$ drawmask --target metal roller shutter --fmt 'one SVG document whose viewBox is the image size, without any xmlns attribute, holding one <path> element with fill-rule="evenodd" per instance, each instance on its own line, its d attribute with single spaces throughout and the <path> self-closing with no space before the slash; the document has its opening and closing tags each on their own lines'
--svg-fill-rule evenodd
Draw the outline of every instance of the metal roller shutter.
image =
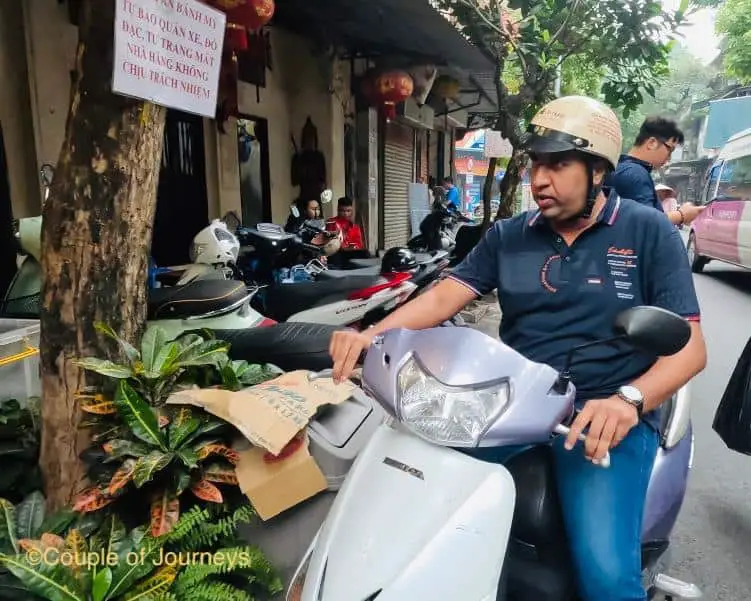
<svg viewBox="0 0 751 601">
<path fill-rule="evenodd" d="M 409 203 L 409 184 L 414 181 L 414 130 L 402 124 L 392 122 L 387 124 L 386 129 L 384 156 L 384 197 L 383 226 L 384 248 L 388 249 L 394 246 L 405 245 L 408 240 L 410 232 Z"/>
</svg>

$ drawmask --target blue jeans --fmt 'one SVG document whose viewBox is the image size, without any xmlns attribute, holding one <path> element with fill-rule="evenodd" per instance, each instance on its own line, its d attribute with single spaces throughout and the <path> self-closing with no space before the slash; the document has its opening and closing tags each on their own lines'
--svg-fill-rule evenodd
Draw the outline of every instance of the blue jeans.
<svg viewBox="0 0 751 601">
<path fill-rule="evenodd" d="M 560 499 L 581 601 L 645 601 L 647 597 L 641 582 L 641 536 L 643 513 L 648 484 L 659 443 L 658 433 L 649 425 L 641 422 L 611 453 L 611 467 L 605 470 L 585 460 L 582 443 L 569 452 L 563 446 L 564 438 L 557 438 L 553 444 L 553 454 Z"/>
</svg>

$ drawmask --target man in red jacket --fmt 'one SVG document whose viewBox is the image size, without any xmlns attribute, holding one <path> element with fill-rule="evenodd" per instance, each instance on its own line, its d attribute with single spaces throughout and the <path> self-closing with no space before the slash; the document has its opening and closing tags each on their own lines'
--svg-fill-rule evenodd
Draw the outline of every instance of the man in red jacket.
<svg viewBox="0 0 751 601">
<path fill-rule="evenodd" d="M 359 225 L 354 223 L 354 204 L 353 200 L 347 197 L 343 197 L 338 200 L 337 217 L 329 221 L 334 223 L 341 229 L 343 236 L 342 250 L 364 250 L 365 246 L 362 231 Z"/>
</svg>

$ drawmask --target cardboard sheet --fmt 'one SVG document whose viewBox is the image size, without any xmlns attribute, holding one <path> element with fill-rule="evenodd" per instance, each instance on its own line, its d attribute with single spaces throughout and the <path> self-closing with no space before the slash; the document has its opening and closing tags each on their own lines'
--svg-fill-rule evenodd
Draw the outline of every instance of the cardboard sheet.
<svg viewBox="0 0 751 601">
<path fill-rule="evenodd" d="M 267 454 L 260 447 L 253 447 L 240 453 L 240 459 L 236 468 L 236 473 L 241 491 L 246 495 L 262 520 L 270 519 L 327 488 L 326 478 L 308 450 L 309 442 L 305 435 L 303 445 L 288 457 L 278 462 L 269 462 Z"/>
<path fill-rule="evenodd" d="M 308 450 L 309 442 L 307 435 L 301 433 L 320 406 L 340 404 L 350 397 L 355 387 L 351 382 L 335 384 L 331 378 L 309 379 L 309 371 L 295 371 L 239 392 L 216 389 L 192 389 L 173 394 L 166 401 L 172 405 L 192 405 L 203 409 L 235 426 L 254 446 L 240 452 L 240 460 L 235 469 L 241 490 L 247 496 L 262 519 L 266 520 L 326 489 L 326 478 Z M 288 455 L 285 454 L 291 447 L 298 447 Z"/>
</svg>

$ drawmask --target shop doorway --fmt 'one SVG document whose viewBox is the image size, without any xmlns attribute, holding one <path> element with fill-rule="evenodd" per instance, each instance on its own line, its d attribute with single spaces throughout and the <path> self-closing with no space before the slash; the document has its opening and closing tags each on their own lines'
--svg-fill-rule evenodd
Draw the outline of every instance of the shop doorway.
<svg viewBox="0 0 751 601">
<path fill-rule="evenodd" d="M 237 139 L 241 202 L 242 221 L 245 226 L 254 226 L 260 222 L 271 222 L 272 216 L 270 195 L 270 179 L 268 133 L 268 123 L 265 119 L 242 115 L 237 119 Z"/>
<path fill-rule="evenodd" d="M 164 144 L 157 195 L 157 204 L 151 254 L 157 265 L 162 266 L 178 265 L 188 263 L 190 246 L 195 235 L 208 224 L 209 219 L 203 122 L 202 117 L 171 109 L 167 112 L 164 135 Z"/>
<path fill-rule="evenodd" d="M 0 123 L 0 300 L 4 298 L 7 290 L 16 272 L 16 245 L 13 230 L 13 215 L 8 168 L 6 158 L 2 125 Z"/>
</svg>

